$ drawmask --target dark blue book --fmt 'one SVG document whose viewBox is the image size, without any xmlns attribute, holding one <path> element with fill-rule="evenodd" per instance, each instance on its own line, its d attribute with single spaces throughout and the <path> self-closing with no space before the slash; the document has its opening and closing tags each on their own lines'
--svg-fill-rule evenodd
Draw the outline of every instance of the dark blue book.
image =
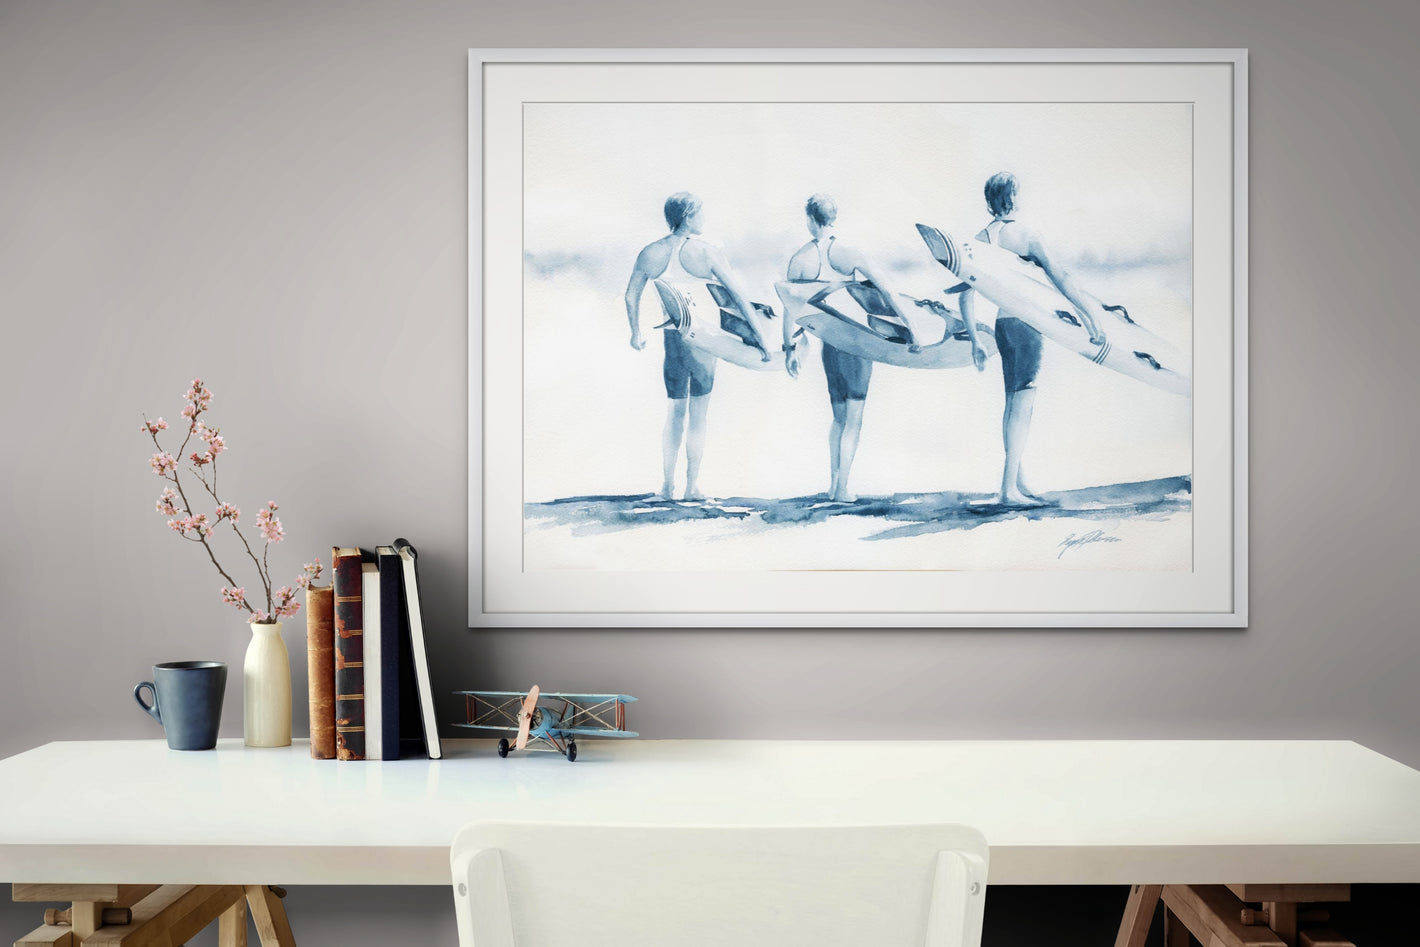
<svg viewBox="0 0 1420 947">
<path fill-rule="evenodd" d="M 401 690 L 402 640 L 407 636 L 402 630 L 401 560 L 393 546 L 378 546 L 376 550 L 379 588 L 378 604 L 380 615 L 378 682 L 369 682 L 379 688 L 380 712 L 377 733 L 367 732 L 367 741 L 372 749 L 378 742 L 379 755 L 370 754 L 371 758 L 394 761 L 400 758 L 400 741 L 402 710 Z"/>
</svg>

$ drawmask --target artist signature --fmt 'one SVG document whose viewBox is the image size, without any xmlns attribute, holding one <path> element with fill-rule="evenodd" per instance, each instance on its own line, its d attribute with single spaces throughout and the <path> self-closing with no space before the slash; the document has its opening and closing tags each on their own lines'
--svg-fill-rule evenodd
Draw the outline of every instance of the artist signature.
<svg viewBox="0 0 1420 947">
<path fill-rule="evenodd" d="M 1114 543 L 1122 541 L 1119 537 L 1108 535 L 1102 530 L 1098 529 L 1076 536 L 1073 532 L 1058 544 L 1061 550 L 1056 559 L 1062 558 L 1066 552 L 1081 546 L 1093 543 L 1103 542 Z"/>
</svg>

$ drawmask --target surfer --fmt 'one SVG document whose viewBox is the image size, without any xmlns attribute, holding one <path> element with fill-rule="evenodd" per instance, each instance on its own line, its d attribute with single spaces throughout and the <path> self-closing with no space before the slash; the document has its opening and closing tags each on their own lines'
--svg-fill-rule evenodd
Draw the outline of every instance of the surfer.
<svg viewBox="0 0 1420 947">
<path fill-rule="evenodd" d="M 845 352 L 825 342 L 822 346 L 822 358 L 832 412 L 829 440 L 831 475 L 830 500 L 852 503 L 856 498 L 848 491 L 849 476 L 858 445 L 873 362 Z M 887 301 L 912 340 L 909 324 L 898 303 L 896 294 L 883 282 L 881 270 L 865 254 L 838 241 L 835 230 L 838 209 L 833 199 L 825 194 L 814 194 L 805 206 L 808 229 L 813 239 L 794 253 L 788 265 L 787 279 L 791 281 L 850 281 L 860 278 L 872 282 Z M 793 338 L 793 320 L 786 318 L 783 325 L 786 368 L 791 376 L 797 377 L 800 365 L 798 350 Z"/>
<path fill-rule="evenodd" d="M 1022 470 L 1022 456 L 1029 431 L 1036 391 L 1035 384 L 1042 356 L 1042 335 L 1027 323 L 1001 309 L 995 322 L 995 335 L 1002 362 L 1005 397 L 1002 428 L 1005 456 L 999 501 L 1002 506 L 1021 507 L 1041 506 L 1046 503 L 1027 488 Z M 1057 263 L 1039 234 L 1014 219 L 1019 185 L 1014 175 L 1002 171 L 987 180 L 983 193 L 993 220 L 975 236 L 979 241 L 995 244 L 1040 267 L 1059 291 L 1076 307 L 1094 345 L 1103 345 L 1107 338 L 1091 316 L 1081 292 L 1070 273 Z M 983 371 L 987 355 L 977 339 L 974 289 L 961 294 L 961 313 L 973 346 L 973 358 L 978 369 Z"/>
<path fill-rule="evenodd" d="M 647 283 L 654 279 L 697 281 L 702 283 L 713 280 L 724 286 L 747 324 L 754 327 L 750 305 L 740 288 L 739 281 L 721 249 L 701 237 L 703 212 L 700 198 L 687 192 L 678 192 L 665 200 L 664 214 L 670 233 L 640 250 L 624 298 L 631 331 L 630 346 L 639 351 L 647 346 L 640 327 L 640 299 Z M 683 439 L 685 444 L 687 479 L 684 498 L 691 501 L 705 498 L 697 483 L 704 448 L 709 397 L 713 386 L 717 359 L 691 348 L 674 326 L 661 333 L 664 345 L 663 378 L 669 403 L 662 437 L 663 483 L 659 496 L 670 500 L 674 493 L 674 471 Z M 761 348 L 768 352 L 764 338 L 759 338 Z"/>
</svg>

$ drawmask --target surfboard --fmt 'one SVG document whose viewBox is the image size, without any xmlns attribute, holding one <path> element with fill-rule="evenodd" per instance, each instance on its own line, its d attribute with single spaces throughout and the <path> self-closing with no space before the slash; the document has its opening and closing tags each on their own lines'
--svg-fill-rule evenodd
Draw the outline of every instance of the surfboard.
<svg viewBox="0 0 1420 947">
<path fill-rule="evenodd" d="M 786 281 L 775 284 L 787 318 L 794 318 L 796 324 L 836 348 L 862 358 L 908 368 L 935 369 L 965 367 L 973 364 L 970 341 L 959 315 L 944 303 L 898 294 L 899 306 L 911 317 L 911 337 L 877 288 L 861 281 Z M 996 354 L 994 335 L 988 327 L 978 323 L 979 341 L 990 358 Z M 918 344 L 916 351 L 909 341 L 914 337 Z"/>
<path fill-rule="evenodd" d="M 666 322 L 657 327 L 679 332 L 688 345 L 706 354 L 752 370 L 769 371 L 782 370 L 783 362 L 761 347 L 752 330 L 734 306 L 728 291 L 719 283 L 692 281 L 655 279 L 654 283 L 666 315 Z M 772 345 L 782 337 L 777 315 L 770 306 L 751 302 L 755 324 L 767 344 Z"/>
<path fill-rule="evenodd" d="M 955 289 L 976 289 L 1005 313 L 1022 319 L 1051 340 L 1100 365 L 1163 390 L 1185 396 L 1191 396 L 1191 367 L 1187 356 L 1136 322 L 1124 307 L 1106 305 L 1093 296 L 1086 296 L 1096 322 L 1107 334 L 1104 345 L 1095 345 L 1073 304 L 1052 285 L 1041 269 L 1000 247 L 971 238 L 963 239 L 919 223 L 916 227 L 935 259 L 963 282 Z"/>
</svg>

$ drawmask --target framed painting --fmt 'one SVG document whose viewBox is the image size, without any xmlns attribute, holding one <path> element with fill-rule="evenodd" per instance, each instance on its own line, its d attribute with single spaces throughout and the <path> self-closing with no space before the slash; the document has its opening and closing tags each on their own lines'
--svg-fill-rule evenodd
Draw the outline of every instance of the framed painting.
<svg viewBox="0 0 1420 947">
<path fill-rule="evenodd" d="M 1246 626 L 1247 615 L 1246 456 L 1247 60 L 1243 50 L 500 50 L 470 51 L 469 620 L 471 627 Z"/>
</svg>

